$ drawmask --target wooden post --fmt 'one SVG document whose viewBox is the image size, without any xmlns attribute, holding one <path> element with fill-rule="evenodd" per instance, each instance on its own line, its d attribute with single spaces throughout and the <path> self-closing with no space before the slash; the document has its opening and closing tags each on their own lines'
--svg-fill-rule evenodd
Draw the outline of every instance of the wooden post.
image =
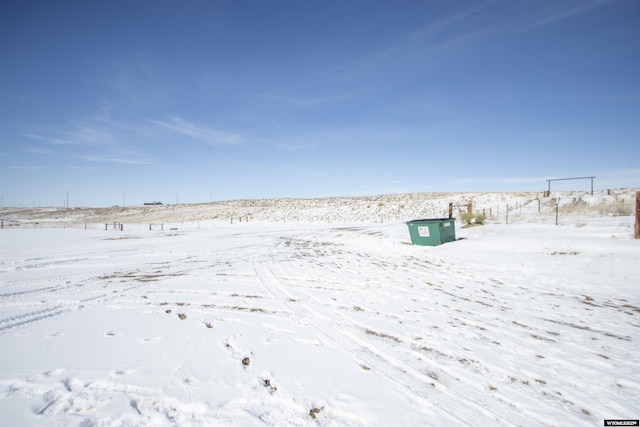
<svg viewBox="0 0 640 427">
<path fill-rule="evenodd" d="M 149 224 L 149 231 L 153 230 L 152 229 L 152 224 Z"/>
<path fill-rule="evenodd" d="M 540 215 L 541 207 L 541 202 L 539 198 L 538 199 L 538 212 Z"/>
<path fill-rule="evenodd" d="M 449 203 L 448 216 L 450 220 L 453 216 L 453 203 Z"/>
<path fill-rule="evenodd" d="M 508 218 L 509 206 L 507 203 L 506 208 L 506 224 L 508 224 Z"/>
<path fill-rule="evenodd" d="M 108 229 L 108 225 L 109 224 L 105 223 L 105 231 L 109 230 Z"/>
<path fill-rule="evenodd" d="M 637 192 L 636 193 L 636 202 L 635 217 L 635 221 L 634 238 L 636 239 L 640 239 L 640 191 L 639 191 Z"/>
<path fill-rule="evenodd" d="M 467 210 L 468 216 L 470 219 L 472 216 L 472 201 L 469 201 L 467 206 Z"/>
</svg>

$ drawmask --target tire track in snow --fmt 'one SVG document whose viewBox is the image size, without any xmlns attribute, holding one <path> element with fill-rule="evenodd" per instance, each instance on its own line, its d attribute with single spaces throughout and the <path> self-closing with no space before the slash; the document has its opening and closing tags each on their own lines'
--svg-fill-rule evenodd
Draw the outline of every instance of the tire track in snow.
<svg viewBox="0 0 640 427">
<path fill-rule="evenodd" d="M 382 302 L 380 295 L 390 295 L 389 290 L 406 296 L 425 293 L 415 302 L 422 313 L 432 313 L 440 318 L 438 323 L 443 327 L 447 318 L 448 330 L 439 329 L 439 342 L 453 345 L 448 355 L 434 349 L 426 362 L 424 355 L 417 352 L 413 342 L 408 350 L 400 343 L 382 341 L 374 346 L 374 353 L 382 348 L 405 366 L 413 366 L 418 359 L 422 365 L 437 367 L 451 388 L 447 398 L 443 398 L 441 387 L 436 395 L 446 410 L 456 406 L 451 403 L 464 399 L 471 414 L 468 423 L 472 425 L 484 407 L 496 407 L 496 399 L 501 402 L 501 411 L 494 414 L 485 413 L 486 421 L 496 422 L 500 414 L 507 415 L 511 422 L 524 423 L 531 420 L 524 415 L 513 416 L 514 405 L 520 408 L 535 407 L 540 398 L 551 400 L 553 405 L 561 406 L 566 416 L 575 421 L 584 421 L 585 409 L 578 406 L 583 399 L 570 393 L 563 394 L 547 385 L 557 374 L 539 354 L 548 354 L 561 361 L 563 346 L 551 335 L 545 340 L 547 330 L 541 322 L 548 299 L 546 295 L 553 282 L 545 278 L 526 274 L 515 278 L 506 272 L 479 269 L 477 265 L 448 265 L 443 262 L 429 262 L 427 268 L 418 268 L 403 261 L 389 260 L 374 252 L 359 258 L 344 247 L 334 251 L 314 241 L 298 239 L 298 247 L 290 247 L 299 255 L 290 260 L 295 278 L 287 277 L 279 268 L 290 263 L 270 263 L 271 272 L 290 293 L 298 294 L 298 299 L 314 305 L 306 314 L 315 313 L 317 318 L 325 321 L 325 328 L 317 322 L 313 325 L 320 330 L 328 330 L 335 336 L 340 328 L 326 324 L 326 320 L 341 317 L 354 327 L 354 317 L 364 315 L 345 316 L 344 304 L 330 302 L 347 299 L 352 303 L 364 293 L 373 293 L 372 301 Z M 508 354 L 520 361 L 523 356 L 530 357 L 535 366 L 533 373 L 521 368 L 521 362 L 504 366 L 484 357 L 484 363 L 469 357 L 477 350 L 481 356 L 488 351 L 500 354 L 505 350 L 496 340 L 509 344 Z M 399 268 L 401 277 L 417 278 L 427 273 L 434 283 L 409 280 L 418 287 L 397 284 L 394 275 Z M 338 288 L 322 299 L 313 296 L 322 286 L 309 287 L 304 284 L 330 282 L 330 288 Z M 361 339 L 363 346 L 372 345 L 372 339 L 363 339 L 361 329 L 351 328 L 355 333 L 353 340 Z M 434 290 L 445 298 L 437 297 L 438 306 L 430 308 L 429 297 L 434 297 Z M 559 306 L 566 305 L 566 295 L 556 295 L 554 303 Z M 580 370 L 582 365 L 568 360 L 565 365 L 573 371 Z M 538 415 L 534 418 L 540 423 L 552 423 L 550 418 Z M 353 345 L 345 345 L 354 357 L 360 356 Z M 580 341 L 586 352 L 590 340 L 584 337 Z M 387 366 L 387 359 L 371 366 Z M 371 282 L 378 282 L 378 287 L 368 289 Z M 343 280 L 341 287 L 332 278 Z M 545 373 L 543 377 L 535 376 L 536 371 Z M 581 377 L 577 371 L 571 375 L 577 379 Z M 355 292 L 346 292 L 352 284 Z M 284 281 L 291 282 L 293 286 L 287 287 Z M 381 339 L 390 336 L 382 332 Z M 466 341 L 474 345 L 465 348 Z M 520 397 L 514 401 L 512 393 Z M 313 276 L 323 278 L 314 281 Z M 500 389 L 493 387 L 491 383 L 498 385 Z M 376 297 L 374 293 L 384 291 Z"/>
<path fill-rule="evenodd" d="M 323 334 L 327 340 L 333 344 L 346 359 L 352 360 L 360 366 L 372 367 L 395 385 L 396 389 L 417 405 L 431 416 L 436 416 L 441 419 L 448 418 L 450 422 L 458 424 L 462 423 L 473 424 L 473 417 L 463 416 L 464 412 L 444 410 L 441 406 L 438 411 L 434 408 L 433 395 L 425 392 L 428 386 L 426 375 L 400 360 L 370 341 L 362 339 L 352 332 L 343 328 L 350 325 L 336 325 L 334 320 L 342 314 L 326 309 L 320 304 L 310 304 L 304 301 L 309 299 L 302 297 L 297 292 L 283 284 L 279 277 L 273 272 L 273 266 L 267 263 L 255 264 L 256 272 L 260 280 L 268 291 L 272 295 L 295 313 L 296 318 L 313 327 Z M 486 412 L 482 407 L 478 406 L 473 410 Z"/>
<path fill-rule="evenodd" d="M 401 387 L 406 387 L 404 394 L 415 401 L 416 395 L 429 401 L 439 408 L 441 413 L 452 413 L 457 415 L 456 423 L 474 424 L 479 414 L 483 414 L 487 422 L 498 422 L 498 416 L 489 412 L 484 408 L 490 407 L 485 389 L 478 388 L 478 381 L 468 381 L 468 375 L 455 376 L 450 372 L 450 368 L 442 367 L 442 357 L 449 363 L 458 363 L 453 357 L 435 350 L 435 356 L 426 357 L 424 352 L 416 351 L 421 347 L 402 336 L 399 340 L 395 336 L 376 332 L 369 328 L 376 328 L 366 322 L 355 320 L 353 316 L 347 315 L 341 307 L 328 305 L 326 301 L 317 298 L 303 287 L 295 286 L 296 291 L 304 295 L 301 300 L 310 301 L 314 308 L 315 313 L 324 313 L 321 318 L 334 320 L 341 318 L 348 328 L 339 328 L 329 325 L 322 329 L 340 332 L 347 340 L 338 340 L 354 357 L 363 359 L 370 366 Z M 360 275 L 377 277 L 387 264 L 380 260 L 377 270 L 358 268 Z M 415 289 L 384 283 L 398 292 L 415 292 Z M 272 267 L 280 273 L 274 275 L 281 279 L 288 280 L 278 264 Z M 355 286 L 358 292 L 362 292 L 362 286 Z M 349 289 L 349 284 L 345 284 L 343 290 Z M 428 392 L 430 386 L 434 389 L 433 393 Z M 375 316 L 380 317 L 381 312 L 376 312 Z M 389 344 L 385 346 L 384 340 L 389 340 Z M 298 271 L 303 267 L 298 266 L 294 271 Z M 318 273 L 319 278 L 327 275 Z M 379 340 L 383 340 L 378 344 L 373 342 Z M 407 341 L 409 348 L 404 348 Z M 473 364 L 470 368 L 477 369 Z M 344 268 L 339 268 L 344 274 Z"/>
<path fill-rule="evenodd" d="M 73 311 L 73 309 L 62 306 L 56 306 L 40 310 L 31 312 L 6 318 L 0 320 L 0 333 L 22 326 L 38 322 L 62 315 Z"/>
<path fill-rule="evenodd" d="M 149 285 L 143 281 L 139 283 L 116 289 L 106 287 L 104 275 L 95 276 L 84 276 L 84 279 L 75 284 L 60 286 L 51 286 L 20 292 L 12 292 L 0 296 L 0 308 L 7 307 L 27 309 L 32 310 L 34 297 L 39 298 L 46 307 L 41 309 L 0 319 L 0 334 L 5 333 L 13 329 L 34 324 L 87 308 L 87 303 L 95 303 L 102 301 L 119 298 L 137 289 Z M 80 288 L 80 292 L 74 292 Z"/>
</svg>

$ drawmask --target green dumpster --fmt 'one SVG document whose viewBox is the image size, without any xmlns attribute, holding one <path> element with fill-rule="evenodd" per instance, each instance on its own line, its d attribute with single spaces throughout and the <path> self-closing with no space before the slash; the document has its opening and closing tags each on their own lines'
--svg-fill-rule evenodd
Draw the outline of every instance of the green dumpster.
<svg viewBox="0 0 640 427">
<path fill-rule="evenodd" d="M 456 240 L 455 235 L 455 218 L 442 218 L 438 219 L 419 219 L 406 222 L 409 229 L 412 244 L 426 246 L 435 246 Z"/>
</svg>

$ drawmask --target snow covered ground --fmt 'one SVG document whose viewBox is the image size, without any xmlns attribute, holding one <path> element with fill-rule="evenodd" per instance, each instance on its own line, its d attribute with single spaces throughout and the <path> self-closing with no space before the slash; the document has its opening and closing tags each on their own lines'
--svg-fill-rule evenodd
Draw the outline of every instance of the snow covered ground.
<svg viewBox="0 0 640 427">
<path fill-rule="evenodd" d="M 456 225 L 457 241 L 436 247 L 411 246 L 404 219 L 442 215 L 453 196 L 386 196 L 378 198 L 241 202 L 218 204 L 218 218 L 211 216 L 213 206 L 164 207 L 114 212 L 78 210 L 2 210 L 6 228 L 0 232 L 0 418 L 6 426 L 53 425 L 65 426 L 192 425 L 347 425 L 601 425 L 605 418 L 640 418 L 640 241 L 633 240 L 633 218 L 627 209 L 634 192 L 621 191 L 609 196 L 562 196 L 559 225 L 555 226 L 555 200 L 542 199 L 539 210 L 535 194 L 474 194 L 474 206 L 493 211 L 486 225 L 467 228 Z M 104 230 L 105 221 L 124 222 L 124 231 Z M 250 222 L 230 222 L 231 217 L 250 214 Z M 456 203 L 466 203 L 467 195 L 457 195 Z M 163 231 L 147 225 L 164 222 Z"/>
</svg>

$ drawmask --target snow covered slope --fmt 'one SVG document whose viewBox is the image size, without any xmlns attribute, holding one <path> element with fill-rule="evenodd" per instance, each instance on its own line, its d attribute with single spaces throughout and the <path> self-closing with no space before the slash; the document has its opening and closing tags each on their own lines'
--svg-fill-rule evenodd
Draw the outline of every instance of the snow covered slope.
<svg viewBox="0 0 640 427">
<path fill-rule="evenodd" d="M 347 203 L 343 214 L 326 217 L 318 202 L 291 201 L 291 210 L 277 202 L 281 220 L 268 222 L 268 215 L 245 222 L 201 220 L 188 215 L 170 218 L 176 227 L 149 230 L 145 214 L 124 230 L 5 227 L 0 233 L 0 420 L 7 426 L 52 425 L 336 425 L 601 425 L 604 418 L 639 418 L 640 391 L 640 242 L 632 239 L 633 218 L 615 210 L 621 200 L 564 203 L 560 224 L 555 226 L 555 213 L 533 199 L 487 194 L 486 205 L 513 204 L 508 223 L 498 215 L 485 226 L 455 229 L 460 240 L 436 247 L 410 246 L 406 225 L 398 221 L 354 222 L 366 215 L 348 210 L 362 202 Z M 385 202 L 385 213 L 404 212 L 405 199 Z M 448 206 L 449 195 L 427 212 L 406 217 L 433 216 Z M 66 220 L 58 210 L 37 219 L 40 224 L 55 214 L 54 226 Z M 33 225 L 35 218 L 12 214 L 14 220 Z M 482 200 L 476 195 L 473 203 L 481 208 Z"/>
<path fill-rule="evenodd" d="M 584 192 L 554 193 L 551 198 L 541 198 L 542 193 L 418 193 L 385 195 L 366 197 L 333 197 L 317 199 L 281 199 L 243 200 L 198 204 L 162 206 L 139 206 L 104 208 L 78 208 L 72 209 L 50 208 L 0 208 L 0 215 L 8 226 L 57 227 L 83 227 L 87 224 L 98 228 L 106 223 L 144 224 L 153 223 L 177 223 L 192 222 L 229 223 L 233 221 L 302 222 L 344 223 L 349 222 L 387 222 L 404 221 L 416 218 L 441 217 L 448 215 L 449 202 L 454 205 L 454 215 L 466 211 L 468 201 L 472 202 L 475 210 L 482 211 L 498 220 L 506 221 L 506 211 L 509 206 L 512 221 L 518 215 L 530 213 L 551 213 L 559 196 L 560 205 L 566 210 L 580 208 L 584 211 L 598 212 L 605 208 L 615 215 L 614 209 L 622 209 L 630 215 L 636 189 L 621 189 L 599 192 L 593 195 Z"/>
</svg>

